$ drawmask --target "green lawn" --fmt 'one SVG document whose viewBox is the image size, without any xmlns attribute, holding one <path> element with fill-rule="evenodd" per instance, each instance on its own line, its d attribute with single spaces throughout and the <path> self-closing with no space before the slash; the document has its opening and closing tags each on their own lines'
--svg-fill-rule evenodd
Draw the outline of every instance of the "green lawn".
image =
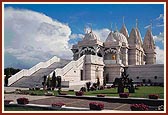
<svg viewBox="0 0 168 115">
<path fill-rule="evenodd" d="M 135 90 L 135 93 L 130 93 L 129 97 L 135 97 L 148 98 L 148 95 L 151 94 L 155 94 L 159 95 L 159 97 L 163 99 L 164 97 L 164 87 L 156 86 L 141 86 L 140 88 L 139 86 L 137 90 Z M 113 96 L 118 97 L 117 88 L 112 88 L 110 89 L 99 90 L 93 91 L 85 92 L 84 95 L 89 95 L 96 96 L 98 94 L 105 94 L 107 96 Z M 33 91 L 25 90 L 22 92 L 30 93 L 28 94 L 34 93 L 38 95 L 45 95 L 43 94 L 47 91 L 39 90 Z M 71 95 L 75 95 L 75 92 L 71 91 L 62 91 L 64 92 Z M 56 91 L 51 91 L 54 92 L 55 95 L 58 95 L 58 92 Z M 128 92 L 128 89 L 125 89 L 125 92 Z"/>
<path fill-rule="evenodd" d="M 164 89 L 163 87 L 155 86 L 141 86 L 143 87 L 138 87 L 138 89 L 134 91 L 136 92 L 134 93 L 130 93 L 129 97 L 135 97 L 148 98 L 148 95 L 151 94 L 158 94 L 160 98 L 164 98 Z M 113 96 L 118 97 L 117 88 L 110 88 L 112 89 L 108 89 L 96 91 L 87 92 L 84 94 L 88 95 L 91 95 L 104 94 L 107 96 Z M 128 91 L 126 88 L 124 92 L 128 92 Z"/>
</svg>

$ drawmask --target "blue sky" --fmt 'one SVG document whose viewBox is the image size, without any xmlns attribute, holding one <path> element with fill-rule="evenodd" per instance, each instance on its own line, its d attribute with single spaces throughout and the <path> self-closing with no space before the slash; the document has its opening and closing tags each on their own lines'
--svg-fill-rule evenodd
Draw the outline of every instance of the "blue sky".
<svg viewBox="0 0 168 115">
<path fill-rule="evenodd" d="M 84 25 L 92 25 L 92 29 L 96 32 L 100 32 L 110 29 L 111 22 L 113 31 L 117 27 L 119 31 L 123 23 L 123 15 L 124 17 L 124 22 L 127 28 L 129 33 L 133 27 L 135 27 L 136 23 L 136 19 L 138 19 L 138 27 L 141 33 L 142 39 L 145 35 L 148 26 L 152 21 L 152 30 L 155 37 L 155 42 L 158 50 L 163 52 L 164 24 L 163 20 L 164 14 L 164 4 L 6 4 L 5 7 L 5 39 L 5 67 L 10 66 L 28 68 L 40 61 L 45 61 L 53 56 L 53 51 L 58 57 L 64 57 L 68 58 L 72 57 L 72 53 L 66 53 L 66 51 L 62 51 L 66 54 L 62 55 L 60 54 L 61 52 L 49 50 L 52 54 L 50 53 L 44 52 L 44 54 L 39 53 L 39 56 L 46 54 L 47 56 L 41 59 L 36 59 L 30 54 L 27 56 L 31 57 L 32 63 L 22 63 L 28 61 L 28 60 L 25 61 L 17 51 L 23 46 L 21 45 L 17 46 L 15 37 L 19 36 L 23 45 L 27 35 L 23 32 L 28 32 L 25 28 L 34 29 L 34 25 L 38 26 L 40 25 L 33 24 L 32 23 L 30 17 L 31 17 L 38 15 L 42 17 L 45 16 L 46 20 L 39 19 L 34 21 L 41 22 L 46 22 L 46 23 L 40 26 L 42 29 L 40 32 L 44 32 L 48 34 L 52 34 L 51 37 L 55 37 L 61 34 L 55 33 L 53 35 L 53 26 L 54 28 L 61 24 L 60 28 L 66 31 L 66 33 L 60 33 L 63 35 L 67 34 L 69 36 L 66 43 L 64 43 L 65 47 L 70 47 L 79 40 L 81 39 L 80 37 L 84 35 Z M 20 30 L 24 34 L 15 34 L 19 31 L 15 32 L 17 30 L 9 28 L 12 27 L 23 27 Z M 51 23 L 47 25 L 47 17 L 53 20 Z M 35 46 L 28 46 L 27 51 L 31 50 L 33 54 L 33 52 L 31 48 Z M 29 17 L 25 16 L 22 13 L 26 14 L 27 13 L 31 16 Z M 158 54 L 159 56 L 158 58 L 161 60 L 160 58 L 164 54 Z M 8 59 L 12 60 L 10 63 L 6 60 Z M 162 61 L 158 61 L 159 64 L 164 62 Z M 30 23 L 26 28 L 26 24 Z M 9 14 L 13 15 L 13 17 L 8 15 Z M 7 22 L 10 21 L 11 25 Z M 15 17 L 16 14 L 19 17 Z M 17 21 L 21 19 L 23 21 Z M 40 38 L 42 38 L 41 35 L 40 33 Z M 15 63 L 12 63 L 13 60 Z M 29 26 L 32 24 L 30 28 Z M 40 46 L 37 48 L 41 48 Z M 50 29 L 43 29 L 46 28 Z M 44 45 L 44 43 L 41 44 Z"/>
</svg>

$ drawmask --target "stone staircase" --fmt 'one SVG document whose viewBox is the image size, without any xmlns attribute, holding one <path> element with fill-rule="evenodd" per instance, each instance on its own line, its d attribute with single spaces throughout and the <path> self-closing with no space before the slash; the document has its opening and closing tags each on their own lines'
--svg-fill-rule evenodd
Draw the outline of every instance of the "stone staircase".
<svg viewBox="0 0 168 115">
<path fill-rule="evenodd" d="M 24 87 L 22 88 L 35 87 L 37 85 L 40 87 L 42 87 L 43 77 L 45 75 L 47 76 L 51 73 L 57 68 L 62 68 L 67 65 L 70 61 L 71 60 L 64 60 L 62 59 L 58 62 L 56 62 L 52 64 L 46 68 L 40 68 L 40 69 L 29 76 L 24 76 L 9 86 L 14 87 Z"/>
</svg>

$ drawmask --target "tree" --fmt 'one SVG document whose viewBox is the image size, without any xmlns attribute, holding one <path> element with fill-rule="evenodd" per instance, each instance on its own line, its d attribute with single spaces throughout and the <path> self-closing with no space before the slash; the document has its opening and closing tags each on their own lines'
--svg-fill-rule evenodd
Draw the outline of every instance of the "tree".
<svg viewBox="0 0 168 115">
<path fill-rule="evenodd" d="M 8 79 L 13 75 L 20 71 L 20 69 L 9 68 L 5 68 L 4 71 L 5 76 L 4 80 L 5 86 L 8 86 Z"/>
<path fill-rule="evenodd" d="M 133 80 L 128 78 L 129 74 L 127 74 L 126 69 L 125 67 L 124 70 L 122 73 L 120 78 L 116 78 L 114 82 L 114 85 L 118 85 L 118 93 L 123 93 L 124 92 L 124 88 L 128 88 L 129 92 L 130 93 L 134 93 L 135 92 L 133 84 Z"/>
<path fill-rule="evenodd" d="M 90 91 L 90 88 L 91 82 L 86 82 L 87 91 Z"/>
<path fill-rule="evenodd" d="M 54 70 L 52 77 L 52 81 L 51 82 L 52 86 L 52 90 L 54 90 L 56 86 L 56 79 L 55 72 Z"/>
<path fill-rule="evenodd" d="M 61 76 L 57 76 L 57 84 L 58 82 L 57 86 L 60 90 L 61 88 Z"/>
<path fill-rule="evenodd" d="M 47 89 L 46 88 L 46 84 L 47 76 L 45 74 L 43 77 L 44 79 L 42 83 L 43 87 L 43 90 Z"/>
</svg>

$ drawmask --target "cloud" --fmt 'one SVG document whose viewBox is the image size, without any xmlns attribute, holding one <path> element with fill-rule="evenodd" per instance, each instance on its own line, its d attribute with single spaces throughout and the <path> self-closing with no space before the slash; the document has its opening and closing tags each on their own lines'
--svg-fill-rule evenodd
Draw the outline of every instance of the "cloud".
<svg viewBox="0 0 168 115">
<path fill-rule="evenodd" d="M 82 34 L 71 34 L 70 37 L 70 39 L 74 39 L 81 38 L 81 39 L 85 36 Z"/>
<path fill-rule="evenodd" d="M 5 32 L 4 37 L 5 44 L 5 52 L 8 53 L 13 56 L 18 60 L 26 62 L 37 63 L 41 61 L 45 61 L 49 59 L 55 55 L 59 57 L 70 59 L 72 57 L 72 53 L 69 47 L 69 45 L 68 41 L 70 40 L 69 36 L 71 35 L 71 31 L 70 27 L 66 24 L 60 22 L 49 17 L 44 14 L 33 11 L 21 9 L 16 9 L 9 7 L 11 8 L 5 8 L 4 12 L 4 30 Z"/>
<path fill-rule="evenodd" d="M 163 24 L 157 24 L 156 27 L 163 27 L 165 25 Z"/>
<path fill-rule="evenodd" d="M 164 42 L 164 34 L 165 33 L 161 32 L 158 34 L 160 35 L 154 36 L 153 35 L 154 41 L 159 42 L 165 43 Z"/>
<path fill-rule="evenodd" d="M 164 50 L 159 48 L 160 47 L 156 46 L 156 63 L 159 64 L 164 64 Z"/>
<path fill-rule="evenodd" d="M 104 29 L 94 30 L 93 31 L 99 39 L 103 42 L 107 39 L 108 35 L 110 32 L 110 30 L 106 28 L 102 28 Z"/>
<path fill-rule="evenodd" d="M 156 20 L 164 20 L 164 14 L 160 14 L 159 17 L 156 18 Z"/>
<path fill-rule="evenodd" d="M 152 26 L 150 25 L 148 25 L 144 27 L 146 29 Z"/>
</svg>

